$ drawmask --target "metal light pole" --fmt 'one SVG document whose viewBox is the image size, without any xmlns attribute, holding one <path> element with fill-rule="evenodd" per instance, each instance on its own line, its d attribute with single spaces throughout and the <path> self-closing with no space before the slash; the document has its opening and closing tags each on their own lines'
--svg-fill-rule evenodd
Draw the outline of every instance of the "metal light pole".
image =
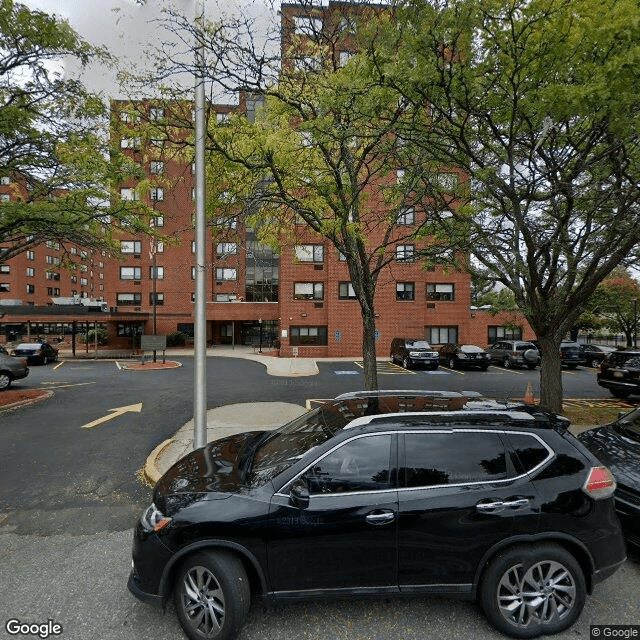
<svg viewBox="0 0 640 640">
<path fill-rule="evenodd" d="M 638 312 L 637 308 L 638 304 L 638 298 L 633 299 L 634 307 L 634 321 L 633 340 L 633 344 L 634 348 L 637 348 L 637 341 L 638 319 Z"/>
<path fill-rule="evenodd" d="M 258 320 L 259 324 L 259 353 L 262 353 L 262 334 L 263 336 L 262 329 L 262 320 L 261 318 Z"/>
<path fill-rule="evenodd" d="M 156 238 L 152 236 L 150 240 L 150 256 L 152 260 L 152 308 L 153 330 L 153 336 L 157 335 L 157 310 L 156 306 L 157 302 L 156 298 L 157 294 L 157 242 Z M 153 362 L 157 362 L 157 352 L 154 348 L 153 353 Z M 153 210 L 155 215 L 156 201 L 154 197 L 153 202 Z M 152 228 L 155 227 L 155 219 L 152 219 Z"/>
<path fill-rule="evenodd" d="M 194 449 L 202 447 L 206 444 L 207 421 L 206 390 L 206 311 L 205 302 L 206 292 L 205 273 L 206 247 L 205 220 L 205 169 L 204 165 L 205 105 L 204 75 L 205 71 L 203 39 L 198 35 L 195 50 L 195 65 L 196 69 L 195 86 L 195 161 L 196 193 L 195 256 L 196 263 L 195 276 L 194 359 Z M 204 27 L 204 0 L 200 0 L 196 5 L 196 34 Z"/>
</svg>

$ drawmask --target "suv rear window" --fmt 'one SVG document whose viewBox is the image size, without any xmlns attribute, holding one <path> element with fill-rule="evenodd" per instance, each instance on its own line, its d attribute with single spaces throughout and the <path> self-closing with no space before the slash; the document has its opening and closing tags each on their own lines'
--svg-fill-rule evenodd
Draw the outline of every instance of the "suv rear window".
<svg viewBox="0 0 640 640">
<path fill-rule="evenodd" d="M 550 454 L 549 450 L 533 436 L 525 434 L 509 434 L 508 439 L 512 453 L 511 456 L 515 469 L 518 474 L 528 473 L 543 462 Z"/>
<path fill-rule="evenodd" d="M 620 366 L 625 365 L 629 361 L 633 359 L 640 358 L 640 353 L 636 352 L 631 352 L 617 351 L 612 353 L 611 353 L 607 359 L 609 363 L 615 366 Z"/>
<path fill-rule="evenodd" d="M 536 349 L 535 345 L 534 345 L 530 343 L 526 343 L 522 344 L 517 344 L 514 348 L 518 351 L 526 351 L 530 349 Z"/>
</svg>

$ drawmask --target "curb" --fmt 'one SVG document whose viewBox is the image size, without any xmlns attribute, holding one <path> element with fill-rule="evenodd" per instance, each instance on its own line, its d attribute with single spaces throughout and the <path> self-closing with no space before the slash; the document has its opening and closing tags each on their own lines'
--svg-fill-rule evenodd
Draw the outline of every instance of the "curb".
<svg viewBox="0 0 640 640">
<path fill-rule="evenodd" d="M 162 476 L 157 468 L 156 461 L 169 446 L 175 442 L 175 438 L 170 438 L 160 443 L 147 457 L 143 469 L 143 475 L 146 481 L 153 487 Z"/>
<path fill-rule="evenodd" d="M 36 404 L 50 398 L 54 395 L 54 392 L 50 390 L 42 390 L 42 394 L 35 397 L 22 400 L 10 404 L 4 405 L 0 405 L 0 413 L 9 411 L 25 406 Z"/>
</svg>

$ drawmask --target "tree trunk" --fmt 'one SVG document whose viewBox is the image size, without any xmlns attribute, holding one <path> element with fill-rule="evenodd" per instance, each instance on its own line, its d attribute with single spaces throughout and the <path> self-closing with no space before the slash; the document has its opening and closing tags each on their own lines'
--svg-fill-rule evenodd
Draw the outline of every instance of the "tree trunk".
<svg viewBox="0 0 640 640">
<path fill-rule="evenodd" d="M 540 405 L 544 408 L 559 414 L 562 414 L 562 399 L 563 395 L 562 384 L 562 375 L 559 344 L 559 340 L 549 336 L 537 336 L 542 350 L 542 362 L 540 374 Z"/>
<path fill-rule="evenodd" d="M 373 310 L 367 311 L 362 309 L 363 333 L 362 351 L 364 372 L 364 389 L 370 391 L 378 390 L 375 336 L 375 316 Z"/>
</svg>

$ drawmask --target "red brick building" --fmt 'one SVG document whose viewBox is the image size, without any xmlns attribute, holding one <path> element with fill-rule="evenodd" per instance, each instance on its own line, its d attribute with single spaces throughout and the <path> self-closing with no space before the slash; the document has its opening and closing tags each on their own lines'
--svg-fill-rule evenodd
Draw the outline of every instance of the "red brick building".
<svg viewBox="0 0 640 640">
<path fill-rule="evenodd" d="M 193 160 L 165 137 L 168 129 L 178 142 L 191 127 L 192 104 L 112 101 L 112 141 L 140 167 L 146 179 L 118 186 L 122 199 L 143 199 L 153 211 L 152 225 L 169 240 L 162 242 L 123 230 L 120 237 L 121 259 L 117 261 L 100 253 L 49 243 L 35 247 L 0 266 L 0 333 L 6 339 L 23 331 L 28 320 L 28 333 L 66 333 L 75 318 L 60 307 L 58 320 L 50 307 L 40 315 L 20 311 L 21 306 L 37 307 L 51 305 L 56 298 L 76 296 L 104 301 L 108 310 L 93 320 L 108 329 L 111 345 L 128 346 L 139 333 L 169 334 L 178 331 L 193 337 L 195 276 Z M 304 232 L 295 245 L 285 247 L 279 256 L 256 240 L 253 230 L 245 227 L 241 216 L 229 215 L 213 227 L 206 249 L 206 292 L 207 340 L 213 344 L 225 343 L 278 345 L 280 355 L 321 356 L 361 356 L 362 328 L 360 309 L 351 287 L 346 263 L 327 239 Z M 534 337 L 526 324 L 510 316 L 498 317 L 470 308 L 471 292 L 469 275 L 436 267 L 429 270 L 416 258 L 418 246 L 402 242 L 394 247 L 395 257 L 379 276 L 375 303 L 377 355 L 388 356 L 390 341 L 396 336 L 424 337 L 435 346 L 449 342 L 488 344 L 493 338 L 508 337 L 518 324 L 526 327 L 515 336 Z M 337 66 L 349 59 L 352 30 L 357 28 L 358 9 L 338 2 L 305 13 L 299 5 L 282 5 L 283 51 L 287 48 L 290 35 L 329 28 L 342 35 L 333 51 Z M 243 93 L 237 105 L 210 105 L 210 116 L 221 124 L 236 109 L 251 118 L 259 101 Z M 12 181 L 2 177 L 0 199 L 20 197 Z M 173 126 L 154 137 L 154 122 L 164 124 L 169 119 Z M 409 216 L 398 223 L 404 230 L 418 221 Z"/>
</svg>

